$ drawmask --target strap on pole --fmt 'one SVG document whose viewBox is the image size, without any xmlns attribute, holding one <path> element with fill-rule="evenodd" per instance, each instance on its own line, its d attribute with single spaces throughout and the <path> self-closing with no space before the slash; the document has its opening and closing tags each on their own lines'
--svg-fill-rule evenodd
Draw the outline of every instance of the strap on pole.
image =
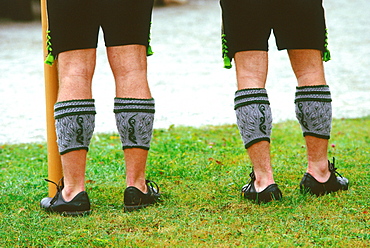
<svg viewBox="0 0 370 248">
<path fill-rule="evenodd" d="M 58 86 L 57 61 L 51 66 L 44 63 L 45 94 L 46 96 L 46 114 L 47 136 L 48 164 L 48 179 L 52 181 L 57 182 L 62 178 L 62 167 L 59 153 L 57 143 L 57 139 L 55 130 L 54 109 L 54 105 L 57 100 Z M 46 36 L 48 28 L 46 0 L 41 0 L 41 4 L 42 32 L 43 41 L 44 59 L 47 55 L 47 40 Z M 55 195 L 56 191 L 55 185 L 49 184 L 49 196 L 51 197 Z"/>
</svg>

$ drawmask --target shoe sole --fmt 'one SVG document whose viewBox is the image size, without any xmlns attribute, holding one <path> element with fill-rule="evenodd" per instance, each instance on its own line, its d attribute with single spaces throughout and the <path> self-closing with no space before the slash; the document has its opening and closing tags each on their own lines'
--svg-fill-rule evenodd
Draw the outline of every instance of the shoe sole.
<svg viewBox="0 0 370 248">
<path fill-rule="evenodd" d="M 124 209 L 125 212 L 130 212 L 137 211 L 139 210 L 155 204 L 156 203 L 151 203 L 153 204 L 138 205 L 130 206 L 126 206 L 125 204 Z"/>
<path fill-rule="evenodd" d="M 49 211 L 45 209 L 48 213 L 58 214 L 62 216 L 68 217 L 69 215 L 69 217 L 86 216 L 90 215 L 92 212 L 92 210 L 76 211 L 65 211 L 61 212 L 53 211 Z"/>
<path fill-rule="evenodd" d="M 274 201 L 280 201 L 282 199 L 282 195 L 281 192 L 270 192 L 268 197 L 264 196 L 262 197 L 259 195 L 257 195 L 257 200 L 256 198 L 257 203 L 266 203 Z"/>
<path fill-rule="evenodd" d="M 92 210 L 88 210 L 86 211 L 82 211 L 66 212 L 62 212 L 61 215 L 64 216 L 69 216 L 73 217 L 82 216 L 87 216 L 91 214 L 92 212 Z"/>
<path fill-rule="evenodd" d="M 321 191 L 314 191 L 308 186 L 300 185 L 300 193 L 304 195 L 313 195 L 318 197 L 341 191 L 345 191 L 348 190 L 348 185 L 345 187 L 334 190 L 326 191 L 325 190 Z"/>
</svg>

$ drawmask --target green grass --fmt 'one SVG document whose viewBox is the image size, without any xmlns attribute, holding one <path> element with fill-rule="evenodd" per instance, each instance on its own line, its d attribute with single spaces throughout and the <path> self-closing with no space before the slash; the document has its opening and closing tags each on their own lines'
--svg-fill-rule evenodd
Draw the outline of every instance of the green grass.
<svg viewBox="0 0 370 248">
<path fill-rule="evenodd" d="M 93 215 L 74 218 L 45 213 L 39 209 L 39 201 L 47 195 L 47 184 L 42 180 L 47 177 L 47 159 L 46 144 L 0 145 L 0 247 L 187 247 L 370 247 L 370 195 L 369 187 L 370 117 L 366 118 L 334 120 L 328 156 L 336 158 L 338 171 L 350 180 L 350 190 L 317 198 L 317 197 L 299 194 L 298 185 L 306 167 L 305 148 L 299 125 L 294 121 L 275 124 L 272 136 L 272 158 L 276 180 L 283 192 L 283 201 L 258 205 L 240 198 L 240 189 L 247 181 L 251 167 L 235 125 L 211 126 L 199 128 L 183 127 L 155 130 L 148 164 L 147 177 L 157 182 L 163 193 L 164 202 L 154 207 L 150 207 L 138 212 L 124 213 L 122 207 L 125 173 L 122 152 L 117 134 L 98 134 L 94 136 L 89 154 L 86 186 L 92 201 Z"/>
</svg>

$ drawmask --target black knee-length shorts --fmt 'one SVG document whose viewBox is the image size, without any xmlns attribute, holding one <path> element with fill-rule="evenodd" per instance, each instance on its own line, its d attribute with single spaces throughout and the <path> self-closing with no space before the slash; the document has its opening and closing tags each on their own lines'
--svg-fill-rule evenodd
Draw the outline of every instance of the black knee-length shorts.
<svg viewBox="0 0 370 248">
<path fill-rule="evenodd" d="M 288 49 L 316 49 L 324 52 L 327 51 L 327 36 L 324 9 L 322 4 L 322 0 L 220 0 L 220 4 L 222 9 L 223 33 L 223 55 L 231 59 L 233 58 L 236 52 L 254 50 L 268 51 L 268 40 L 272 30 L 275 37 L 277 46 L 279 50 Z"/>
<path fill-rule="evenodd" d="M 151 20 L 153 4 L 153 0 L 47 0 L 49 51 L 55 58 L 61 52 L 80 49 L 97 48 L 99 28 L 103 29 L 105 44 L 107 47 L 124 45 L 137 44 L 149 46 L 149 41 Z"/>
</svg>

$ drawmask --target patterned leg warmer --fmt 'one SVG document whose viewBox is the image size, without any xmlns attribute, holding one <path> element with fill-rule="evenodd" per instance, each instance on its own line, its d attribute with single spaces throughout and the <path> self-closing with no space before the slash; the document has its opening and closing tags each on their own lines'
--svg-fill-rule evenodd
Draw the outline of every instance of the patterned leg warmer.
<svg viewBox="0 0 370 248">
<path fill-rule="evenodd" d="M 316 86 L 309 86 L 297 87 L 295 99 L 295 108 L 296 116 L 300 123 L 304 136 L 313 136 L 319 138 L 325 139 L 329 139 L 330 135 L 332 118 L 332 110 L 331 101 L 332 101 L 329 87 L 326 85 L 318 85 Z"/>
<path fill-rule="evenodd" d="M 120 135 L 123 149 L 132 148 L 139 148 L 149 150 L 152 135 L 155 109 L 154 99 L 142 99 L 120 98 L 115 98 L 114 108 L 114 112 L 116 117 L 116 123 L 118 131 Z"/>
<path fill-rule="evenodd" d="M 243 89 L 245 90 L 240 90 L 235 93 L 235 109 L 237 120 L 237 124 L 243 141 L 246 149 L 252 145 L 260 141 L 266 141 L 270 142 L 270 138 L 272 126 L 272 117 L 270 105 L 266 89 Z"/>
<path fill-rule="evenodd" d="M 79 150 L 83 149 L 88 151 L 89 144 L 92 137 L 95 125 L 95 116 L 96 112 L 93 98 L 86 100 L 75 100 L 59 102 L 55 104 L 54 109 L 54 115 L 56 122 L 56 130 L 57 134 L 59 151 L 61 155 L 65 154 L 71 151 Z"/>
</svg>

